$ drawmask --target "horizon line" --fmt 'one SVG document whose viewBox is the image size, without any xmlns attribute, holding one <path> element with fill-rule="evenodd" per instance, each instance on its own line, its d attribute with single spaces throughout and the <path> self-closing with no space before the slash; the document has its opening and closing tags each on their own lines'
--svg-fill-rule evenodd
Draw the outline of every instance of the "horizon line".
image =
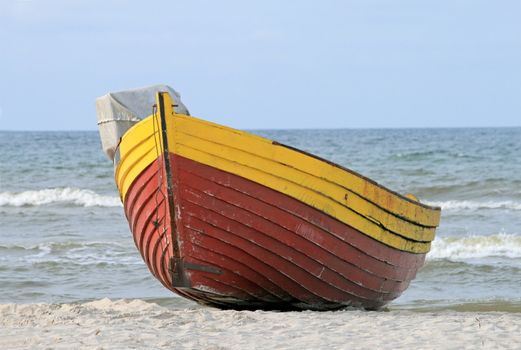
<svg viewBox="0 0 521 350">
<path fill-rule="evenodd" d="M 301 131 L 316 130 L 399 130 L 422 129 L 430 129 L 434 130 L 439 129 L 493 129 L 516 128 L 521 128 L 521 125 L 511 125 L 509 126 L 426 126 L 422 127 L 414 126 L 392 127 L 347 127 L 331 128 L 327 127 L 307 128 L 244 128 L 246 129 L 234 128 L 235 129 L 245 131 L 296 131 L 303 130 Z M 0 132 L 97 132 L 98 129 L 40 129 L 0 129 Z"/>
</svg>

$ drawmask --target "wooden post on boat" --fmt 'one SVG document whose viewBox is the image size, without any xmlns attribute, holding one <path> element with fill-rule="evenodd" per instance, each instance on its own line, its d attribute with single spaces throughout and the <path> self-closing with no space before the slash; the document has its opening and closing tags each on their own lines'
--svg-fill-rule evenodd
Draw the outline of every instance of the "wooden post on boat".
<svg viewBox="0 0 521 350">
<path fill-rule="evenodd" d="M 170 218 L 169 226 L 171 235 L 172 256 L 168 268 L 171 274 L 173 287 L 189 287 L 190 284 L 186 277 L 180 252 L 180 248 L 179 236 L 177 230 L 175 213 L 173 172 L 173 157 L 171 160 L 168 142 L 169 121 L 166 119 L 175 115 L 175 105 L 173 105 L 172 100 L 168 92 L 157 92 L 156 97 L 157 106 L 160 119 L 160 129 L 161 149 L 164 164 L 168 211 Z"/>
</svg>

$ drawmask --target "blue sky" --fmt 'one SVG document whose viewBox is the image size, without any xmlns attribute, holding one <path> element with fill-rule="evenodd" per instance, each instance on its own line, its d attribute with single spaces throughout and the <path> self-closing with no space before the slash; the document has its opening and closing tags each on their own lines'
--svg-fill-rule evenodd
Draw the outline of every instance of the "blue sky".
<svg viewBox="0 0 521 350">
<path fill-rule="evenodd" d="M 164 82 L 177 89 L 193 115 L 241 129 L 276 128 L 353 128 L 521 126 L 521 1 L 442 0 L 278 1 L 116 1 L 0 0 L 0 130 L 96 130 L 95 98 L 108 92 Z"/>
</svg>

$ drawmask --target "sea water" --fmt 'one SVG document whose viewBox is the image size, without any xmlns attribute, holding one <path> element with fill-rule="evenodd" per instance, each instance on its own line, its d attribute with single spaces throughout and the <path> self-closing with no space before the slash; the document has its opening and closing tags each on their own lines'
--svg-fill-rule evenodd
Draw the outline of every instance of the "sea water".
<svg viewBox="0 0 521 350">
<path fill-rule="evenodd" d="M 403 295 L 389 305 L 389 309 L 433 310 L 442 309 L 521 312 L 521 128 L 415 129 L 261 130 L 252 132 L 318 155 L 358 172 L 397 192 L 414 194 L 424 203 L 441 206 L 442 220 L 425 265 Z M 104 157 L 96 131 L 80 132 L 0 132 L 0 303 L 71 303 L 103 298 L 137 298 L 167 304 L 186 303 L 172 294 L 151 276 L 134 245 L 114 183 L 112 163 Z"/>
</svg>

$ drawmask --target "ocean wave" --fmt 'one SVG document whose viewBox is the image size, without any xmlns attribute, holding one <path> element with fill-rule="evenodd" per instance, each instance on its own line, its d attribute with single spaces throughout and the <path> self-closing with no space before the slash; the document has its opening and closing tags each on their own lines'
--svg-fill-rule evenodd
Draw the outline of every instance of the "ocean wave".
<svg viewBox="0 0 521 350">
<path fill-rule="evenodd" d="M 62 204 L 70 204 L 78 206 L 89 207 L 97 206 L 102 207 L 117 207 L 122 205 L 119 197 L 101 195 L 91 190 L 65 187 L 67 188 L 56 188 L 17 192 L 0 192 L 0 207 L 5 206 L 21 207 L 22 206 L 39 206 L 59 203 Z"/>
<path fill-rule="evenodd" d="M 460 200 L 450 200 L 448 201 L 425 201 L 426 204 L 434 206 L 439 206 L 443 210 L 466 210 L 489 209 L 502 209 L 517 210 L 521 210 L 521 202 L 511 201 L 482 201 Z"/>
<path fill-rule="evenodd" d="M 424 151 L 401 152 L 397 153 L 392 157 L 404 160 L 421 160 L 437 158 L 452 159 L 458 158 L 479 159 L 479 157 L 477 156 L 460 152 L 451 152 L 447 150 L 428 150 Z"/>
<path fill-rule="evenodd" d="M 5 261 L 26 263 L 33 264 L 60 264 L 89 265 L 104 264 L 111 265 L 115 264 L 122 265 L 141 265 L 142 261 L 131 243 L 126 244 L 122 244 L 114 242 L 102 242 L 95 241 L 91 242 L 48 242 L 30 246 L 18 245 L 0 245 L 0 262 Z"/>
<path fill-rule="evenodd" d="M 499 234 L 485 236 L 471 235 L 463 237 L 438 237 L 433 241 L 431 250 L 427 257 L 431 260 L 449 259 L 450 260 L 463 260 L 479 258 L 494 257 L 521 258 L 521 236 L 517 235 L 501 233 Z"/>
</svg>

